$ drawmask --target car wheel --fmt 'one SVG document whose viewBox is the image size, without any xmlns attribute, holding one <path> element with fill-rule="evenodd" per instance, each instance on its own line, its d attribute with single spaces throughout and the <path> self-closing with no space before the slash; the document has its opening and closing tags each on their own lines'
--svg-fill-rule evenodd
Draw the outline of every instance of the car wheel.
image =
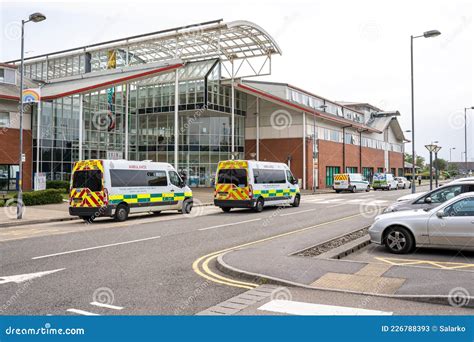
<svg viewBox="0 0 474 342">
<path fill-rule="evenodd" d="M 262 212 L 264 206 L 264 202 L 263 198 L 259 198 L 256 203 L 254 209 L 254 211 L 258 212 Z"/>
<path fill-rule="evenodd" d="M 340 190 L 335 190 L 336 193 L 340 193 L 342 191 Z"/>
<path fill-rule="evenodd" d="M 402 227 L 392 227 L 386 235 L 384 242 L 385 246 L 391 253 L 398 254 L 405 254 L 411 252 L 415 246 L 415 241 L 411 234 L 406 228 Z"/>
<path fill-rule="evenodd" d="M 80 216 L 80 218 L 86 222 L 92 223 L 94 221 L 95 217 L 96 216 Z"/>
<path fill-rule="evenodd" d="M 356 186 L 353 186 L 351 190 L 353 194 L 354 193 L 355 193 L 357 189 L 356 190 Z"/>
<path fill-rule="evenodd" d="M 295 195 L 295 198 L 292 204 L 290 204 L 294 207 L 299 207 L 300 203 L 300 195 L 296 194 L 298 195 Z"/>
<path fill-rule="evenodd" d="M 160 215 L 161 213 L 161 211 L 153 211 L 152 214 L 155 215 Z"/>
<path fill-rule="evenodd" d="M 182 207 L 183 208 L 179 211 L 183 214 L 190 214 L 192 210 L 193 204 L 193 202 L 189 199 L 185 199 L 183 202 Z"/>
<path fill-rule="evenodd" d="M 220 207 L 222 211 L 226 212 L 226 213 L 231 211 L 232 208 L 230 207 Z"/>
<path fill-rule="evenodd" d="M 123 204 L 121 204 L 117 206 L 114 217 L 116 221 L 122 222 L 123 221 L 127 220 L 129 211 L 127 206 Z"/>
</svg>

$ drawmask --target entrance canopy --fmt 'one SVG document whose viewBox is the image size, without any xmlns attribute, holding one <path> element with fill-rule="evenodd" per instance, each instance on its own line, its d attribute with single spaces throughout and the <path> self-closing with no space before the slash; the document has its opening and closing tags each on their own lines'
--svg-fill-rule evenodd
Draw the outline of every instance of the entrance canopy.
<svg viewBox="0 0 474 342">
<path fill-rule="evenodd" d="M 193 61 L 216 58 L 224 62 L 259 58 L 268 59 L 275 54 L 281 54 L 281 50 L 273 38 L 261 27 L 249 21 L 233 21 L 225 24 L 221 19 L 208 22 L 133 36 L 46 54 L 25 58 L 25 75 L 32 79 L 44 81 L 108 69 L 168 61 L 178 58 L 184 61 Z M 19 60 L 8 62 L 18 64 Z"/>
</svg>

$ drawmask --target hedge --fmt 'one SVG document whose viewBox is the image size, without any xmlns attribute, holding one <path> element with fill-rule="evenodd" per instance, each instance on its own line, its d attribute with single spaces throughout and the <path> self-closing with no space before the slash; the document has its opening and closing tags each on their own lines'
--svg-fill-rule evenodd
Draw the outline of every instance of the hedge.
<svg viewBox="0 0 474 342">
<path fill-rule="evenodd" d="M 36 191 L 28 192 L 23 192 L 23 202 L 25 206 L 41 205 L 48 204 L 58 203 L 62 203 L 63 199 L 62 195 L 62 191 L 57 189 L 49 189 L 45 190 Z M 17 196 L 15 194 L 15 199 Z"/>
<path fill-rule="evenodd" d="M 69 190 L 70 183 L 68 181 L 56 180 L 51 180 L 46 182 L 46 189 L 58 189 L 68 192 Z"/>
</svg>

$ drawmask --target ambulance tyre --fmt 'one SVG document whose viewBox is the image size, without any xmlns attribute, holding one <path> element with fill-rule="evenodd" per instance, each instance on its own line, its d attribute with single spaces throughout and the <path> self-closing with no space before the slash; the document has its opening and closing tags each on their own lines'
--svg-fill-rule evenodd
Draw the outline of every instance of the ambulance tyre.
<svg viewBox="0 0 474 342">
<path fill-rule="evenodd" d="M 227 213 L 231 211 L 232 208 L 230 207 L 220 207 L 222 211 Z"/>
<path fill-rule="evenodd" d="M 290 204 L 294 207 L 299 207 L 300 203 L 300 195 L 296 194 L 298 195 L 295 195 L 295 198 L 292 204 Z"/>
<path fill-rule="evenodd" d="M 370 192 L 370 186 L 371 185 L 367 186 L 366 190 L 364 191 L 369 192 Z"/>
<path fill-rule="evenodd" d="M 264 207 L 264 202 L 263 198 L 260 197 L 257 201 L 255 205 L 254 210 L 256 212 L 262 212 Z"/>
<path fill-rule="evenodd" d="M 190 214 L 192 210 L 193 204 L 191 200 L 189 199 L 185 199 L 183 202 L 182 207 L 183 208 L 179 211 L 183 214 Z"/>
<path fill-rule="evenodd" d="M 342 191 L 340 190 L 335 190 L 336 193 L 340 193 Z"/>
<path fill-rule="evenodd" d="M 129 212 L 128 207 L 124 204 L 119 204 L 116 209 L 114 217 L 116 221 L 121 222 L 126 221 L 128 217 Z"/>
<path fill-rule="evenodd" d="M 351 189 L 352 193 L 356 193 L 356 189 L 357 191 L 356 186 L 353 186 Z"/>
</svg>

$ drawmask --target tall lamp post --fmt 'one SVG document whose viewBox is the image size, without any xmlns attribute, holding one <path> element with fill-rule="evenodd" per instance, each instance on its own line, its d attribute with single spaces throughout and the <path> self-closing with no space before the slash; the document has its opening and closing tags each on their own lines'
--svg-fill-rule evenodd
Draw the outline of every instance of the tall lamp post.
<svg viewBox="0 0 474 342">
<path fill-rule="evenodd" d="M 432 30 L 424 32 L 422 35 L 416 36 L 410 36 L 411 44 L 411 103 L 412 125 L 412 158 L 413 162 L 412 175 L 413 173 L 412 182 L 412 193 L 416 193 L 416 184 L 414 174 L 415 176 L 416 169 L 415 164 L 416 166 L 415 145 L 415 132 L 414 109 L 414 74 L 413 69 L 414 71 L 413 60 L 413 40 L 420 37 L 429 38 L 439 36 L 441 33 L 437 30 Z"/>
<path fill-rule="evenodd" d="M 456 148 L 457 147 L 453 147 L 449 149 L 449 161 L 452 162 L 452 150 L 455 150 Z"/>
<path fill-rule="evenodd" d="M 430 190 L 432 190 L 433 181 L 432 172 L 433 154 L 433 153 L 438 146 L 432 143 L 428 145 L 425 145 L 425 147 L 429 152 L 429 168 L 430 186 Z"/>
<path fill-rule="evenodd" d="M 464 124 L 465 132 L 465 159 L 466 175 L 468 172 L 468 166 L 467 149 L 467 110 L 470 109 L 474 109 L 474 106 L 470 107 L 468 107 L 464 108 L 464 119 L 465 126 Z"/>
<path fill-rule="evenodd" d="M 434 151 L 435 157 L 435 164 L 436 162 L 435 171 L 435 188 L 439 187 L 438 186 L 438 182 L 439 172 L 438 167 L 439 169 L 438 157 L 438 153 L 441 149 L 443 147 L 437 145 Z"/>
<path fill-rule="evenodd" d="M 36 12 L 29 16 L 28 20 L 22 20 L 21 33 L 21 52 L 20 75 L 20 109 L 19 132 L 20 136 L 19 157 L 19 168 L 18 187 L 17 210 L 17 219 L 22 219 L 23 211 L 22 193 L 23 179 L 23 114 L 24 110 L 23 93 L 24 64 L 24 25 L 29 22 L 37 23 L 45 20 L 46 16 L 42 13 Z"/>
</svg>

